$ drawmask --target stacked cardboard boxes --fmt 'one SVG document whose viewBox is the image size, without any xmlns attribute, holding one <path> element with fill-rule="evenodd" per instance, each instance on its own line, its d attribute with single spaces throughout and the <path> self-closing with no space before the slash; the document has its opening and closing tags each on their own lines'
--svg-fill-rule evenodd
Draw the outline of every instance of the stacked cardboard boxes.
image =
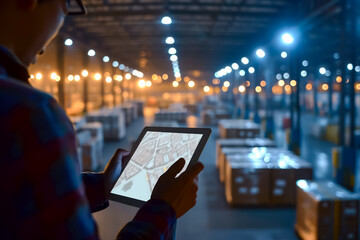
<svg viewBox="0 0 360 240">
<path fill-rule="evenodd" d="M 219 121 L 219 132 L 220 138 L 255 138 L 260 136 L 261 125 L 257 124 L 250 120 L 244 120 L 224 119 Z"/>
<path fill-rule="evenodd" d="M 297 213 L 295 228 L 298 234 L 302 239 L 311 240 L 355 240 L 359 239 L 359 195 L 352 193 L 336 184 L 329 181 L 313 181 L 299 180 L 297 183 Z"/>
<path fill-rule="evenodd" d="M 221 153 L 219 155 L 218 163 L 219 173 L 219 177 L 221 182 L 225 182 L 225 171 L 226 157 L 229 156 L 234 156 L 234 158 L 239 158 L 240 160 L 245 158 L 250 157 L 254 154 L 258 156 L 259 158 L 264 155 L 272 153 L 277 151 L 277 149 L 275 148 L 257 147 L 253 148 L 247 147 L 225 147 L 221 149 Z"/>
<path fill-rule="evenodd" d="M 186 109 L 160 109 L 162 110 L 158 110 L 155 114 L 155 121 L 176 121 L 180 123 L 185 123 L 188 114 Z"/>
<path fill-rule="evenodd" d="M 203 125 L 207 126 L 212 125 L 217 125 L 219 121 L 219 120 L 226 119 L 230 119 L 231 117 L 231 113 L 225 108 L 218 107 L 220 108 L 210 109 L 206 109 L 201 112 L 201 117 Z"/>
<path fill-rule="evenodd" d="M 133 103 L 134 104 L 135 104 L 137 109 L 137 113 L 138 117 L 144 116 L 144 102 L 140 100 L 136 100 L 132 101 Z"/>
<path fill-rule="evenodd" d="M 229 204 L 233 206 L 246 204 L 244 205 L 291 205 L 295 203 L 295 193 L 296 181 L 300 179 L 312 179 L 312 168 L 310 164 L 287 151 L 274 148 L 257 148 L 251 149 L 247 154 L 244 147 L 241 153 L 235 153 L 226 155 L 224 174 L 226 198 Z"/>
<path fill-rule="evenodd" d="M 127 103 L 123 104 L 114 108 L 113 111 L 121 112 L 123 113 L 126 125 L 132 124 L 131 123 L 132 121 L 137 118 L 137 110 L 134 109 L 134 105 L 133 105 L 130 103 Z M 135 114 L 136 112 L 136 116 L 135 118 Z"/>
<path fill-rule="evenodd" d="M 109 109 L 102 109 L 102 110 L 95 112 L 88 113 L 86 117 L 88 123 L 89 122 L 101 122 L 101 123 L 103 127 L 103 133 L 105 141 L 119 140 L 125 137 L 126 131 L 125 124 L 125 120 L 123 111 L 119 110 L 118 111 Z"/>
<path fill-rule="evenodd" d="M 102 149 L 100 149 L 100 145 L 98 143 L 98 139 L 92 137 L 91 134 L 90 130 L 79 130 L 77 133 L 77 144 L 78 146 L 81 150 L 81 160 L 80 158 L 81 163 L 80 165 L 82 169 L 82 170 L 95 171 L 99 166 L 100 160 L 102 156 Z"/>
<path fill-rule="evenodd" d="M 177 121 L 157 121 L 152 124 L 151 125 L 151 126 L 162 127 L 180 127 L 180 126 Z"/>
</svg>

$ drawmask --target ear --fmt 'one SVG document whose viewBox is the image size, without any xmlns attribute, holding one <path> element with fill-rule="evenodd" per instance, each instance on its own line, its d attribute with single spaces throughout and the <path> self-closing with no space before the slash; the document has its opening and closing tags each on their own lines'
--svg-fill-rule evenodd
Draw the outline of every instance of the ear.
<svg viewBox="0 0 360 240">
<path fill-rule="evenodd" d="M 39 1 L 37 0 L 16 0 L 17 4 L 17 7 L 21 10 L 27 11 L 35 9 L 35 8 L 37 5 Z"/>
</svg>

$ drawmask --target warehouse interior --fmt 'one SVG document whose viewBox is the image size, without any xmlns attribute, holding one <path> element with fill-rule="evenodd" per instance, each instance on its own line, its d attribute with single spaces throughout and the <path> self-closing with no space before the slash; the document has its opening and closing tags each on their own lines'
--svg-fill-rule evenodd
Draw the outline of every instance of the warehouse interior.
<svg viewBox="0 0 360 240">
<path fill-rule="evenodd" d="M 358 48 L 360 27 L 359 0 L 306 0 L 298 1 L 276 0 L 83 0 L 88 15 L 68 16 L 59 34 L 30 68 L 32 86 L 52 95 L 64 109 L 74 125 L 77 135 L 80 162 L 84 171 L 101 171 L 118 148 L 131 149 L 144 126 L 204 128 L 212 128 L 212 133 L 199 160 L 206 166 L 200 175 L 197 205 L 177 221 L 176 239 L 231 239 L 264 240 L 360 239 L 360 164 L 359 160 L 360 132 L 360 61 Z M 112 201 L 107 209 L 93 214 L 98 226 L 101 239 L 115 239 L 117 232 L 134 217 L 139 208 Z M 71 8 L 78 9 L 77 2 L 71 1 Z"/>
</svg>

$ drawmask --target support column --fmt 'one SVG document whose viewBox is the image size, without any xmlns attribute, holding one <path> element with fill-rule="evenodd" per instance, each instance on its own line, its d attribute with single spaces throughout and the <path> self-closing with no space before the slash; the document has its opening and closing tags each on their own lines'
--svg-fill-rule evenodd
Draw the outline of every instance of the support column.
<svg viewBox="0 0 360 240">
<path fill-rule="evenodd" d="M 111 87 L 111 91 L 113 98 L 113 106 L 114 108 L 117 104 L 116 97 L 115 86 L 116 88 L 116 81 L 117 80 L 113 79 L 111 85 L 112 85 Z M 112 68 L 112 76 L 115 76 L 116 74 L 116 68 Z"/>
<path fill-rule="evenodd" d="M 274 59 L 269 59 L 266 63 L 267 68 L 264 75 L 266 83 L 265 92 L 266 90 L 266 120 L 265 133 L 265 137 L 274 140 L 275 126 L 273 116 L 273 95 L 272 88 L 274 84 L 274 77 L 275 73 L 274 68 L 275 68 L 274 63 Z"/>
<path fill-rule="evenodd" d="M 89 91 L 88 87 L 89 75 L 83 78 L 83 95 L 84 107 L 83 112 L 85 115 L 88 111 L 88 97 Z M 86 51 L 84 49 L 83 52 L 83 62 L 84 70 L 85 68 L 88 72 L 89 61 L 89 58 Z"/>
<path fill-rule="evenodd" d="M 259 114 L 260 107 L 260 103 L 259 94 L 261 93 L 257 93 L 255 89 L 256 89 L 257 86 L 260 86 L 260 82 L 262 77 L 262 73 L 261 75 L 262 69 L 261 64 L 255 64 L 254 69 L 255 67 L 255 72 L 254 77 L 255 75 L 254 86 L 255 101 L 254 118 L 254 122 L 260 124 L 261 122 L 261 120 Z M 261 62 L 261 59 L 260 60 Z"/>
<path fill-rule="evenodd" d="M 342 76 L 340 105 L 339 118 L 339 146 L 335 151 L 334 160 L 335 178 L 337 182 L 350 190 L 353 190 L 355 185 L 356 161 L 356 152 L 354 135 L 355 125 L 355 92 L 354 88 L 355 78 L 355 73 L 354 68 L 350 74 L 347 74 L 347 64 L 350 60 L 355 66 L 357 57 L 356 47 L 357 41 L 357 21 L 356 10 L 358 6 L 357 2 L 348 0 L 341 1 L 342 9 L 341 18 L 342 22 L 341 49 L 341 72 Z M 347 113 L 345 106 L 345 100 L 347 93 L 349 93 L 350 107 L 350 142 L 346 143 L 346 125 L 345 121 Z M 349 78 L 349 84 L 346 83 Z"/>
<path fill-rule="evenodd" d="M 65 102 L 65 57 L 65 51 L 66 51 L 64 43 L 64 38 L 60 33 L 57 38 L 57 63 L 58 73 L 60 77 L 60 81 L 58 81 L 58 96 L 59 104 L 65 109 L 66 109 Z"/>
<path fill-rule="evenodd" d="M 100 91 L 101 97 L 101 108 L 104 108 L 105 106 L 105 80 L 106 82 L 105 75 L 105 64 L 102 60 L 101 63 L 101 70 L 102 74 L 101 83 L 101 87 Z M 113 79 L 113 76 L 112 77 Z M 114 82 L 114 79 L 113 80 Z"/>
</svg>

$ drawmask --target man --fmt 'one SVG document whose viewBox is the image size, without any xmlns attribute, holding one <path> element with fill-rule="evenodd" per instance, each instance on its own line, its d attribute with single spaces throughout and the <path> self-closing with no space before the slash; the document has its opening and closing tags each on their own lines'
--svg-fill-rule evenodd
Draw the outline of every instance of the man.
<svg viewBox="0 0 360 240">
<path fill-rule="evenodd" d="M 123 166 L 128 160 L 128 152 L 118 149 L 102 173 L 84 173 L 80 175 L 78 170 L 75 141 L 75 133 L 69 120 L 63 111 L 52 97 L 31 87 L 28 81 L 29 75 L 27 69 L 30 64 L 34 62 L 37 54 L 44 51 L 46 45 L 56 36 L 68 12 L 69 0 L 0 0 L 0 160 L 2 173 L 0 179 L 1 194 L 0 201 L 1 212 L 0 217 L 0 239 L 99 239 L 98 230 L 90 212 L 104 209 L 108 204 L 107 198 L 119 175 Z M 196 204 L 197 176 L 204 167 L 200 162 L 176 178 L 184 165 L 184 160 L 180 159 L 160 178 L 149 201 L 139 210 L 134 219 L 119 232 L 118 239 L 174 239 L 176 220 Z M 82 6 L 80 0 L 75 1 Z"/>
</svg>

